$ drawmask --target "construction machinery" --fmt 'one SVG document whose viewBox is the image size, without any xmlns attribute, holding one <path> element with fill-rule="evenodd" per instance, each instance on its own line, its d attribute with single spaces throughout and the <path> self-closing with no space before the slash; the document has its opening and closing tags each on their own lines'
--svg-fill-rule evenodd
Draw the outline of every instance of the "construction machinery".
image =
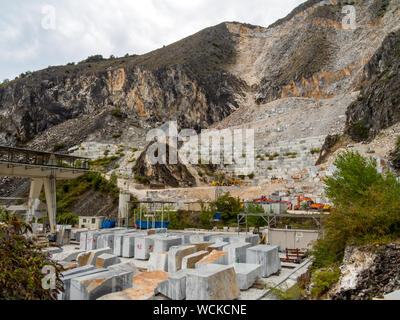
<svg viewBox="0 0 400 320">
<path fill-rule="evenodd" d="M 166 189 L 165 185 L 157 184 L 151 184 L 150 187 L 151 190 L 164 190 Z"/>
<path fill-rule="evenodd" d="M 331 210 L 331 206 L 327 204 L 317 203 L 314 202 L 311 198 L 298 196 L 298 202 L 296 206 L 295 205 L 295 210 L 299 210 L 303 207 L 302 206 L 307 210 L 315 210 L 321 212 L 328 212 Z"/>
<path fill-rule="evenodd" d="M 275 200 L 270 199 L 265 196 L 261 196 L 263 197 L 257 199 L 253 199 L 253 202 L 258 203 L 283 203 L 287 204 L 288 208 L 288 210 L 292 210 L 293 206 L 294 205 L 290 202 L 289 201 Z"/>
<path fill-rule="evenodd" d="M 212 182 L 212 186 L 216 187 L 217 186 L 242 186 L 243 184 L 243 182 L 239 180 L 235 179 L 232 179 L 227 182 L 221 181 L 214 181 Z"/>
</svg>

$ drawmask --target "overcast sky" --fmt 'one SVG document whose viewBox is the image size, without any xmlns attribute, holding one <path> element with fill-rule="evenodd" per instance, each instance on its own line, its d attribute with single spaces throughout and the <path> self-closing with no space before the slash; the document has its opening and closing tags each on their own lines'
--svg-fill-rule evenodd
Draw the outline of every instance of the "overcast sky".
<svg viewBox="0 0 400 320">
<path fill-rule="evenodd" d="M 47 67 L 80 61 L 90 55 L 101 54 L 105 57 L 112 55 L 121 56 L 127 54 L 142 54 L 179 40 L 205 28 L 226 21 L 237 21 L 263 26 L 267 26 L 287 14 L 305 0 L 112 0 L 43 0 L 0 0 L 0 81 L 7 78 L 13 79 L 22 72 L 39 70 Z"/>
</svg>

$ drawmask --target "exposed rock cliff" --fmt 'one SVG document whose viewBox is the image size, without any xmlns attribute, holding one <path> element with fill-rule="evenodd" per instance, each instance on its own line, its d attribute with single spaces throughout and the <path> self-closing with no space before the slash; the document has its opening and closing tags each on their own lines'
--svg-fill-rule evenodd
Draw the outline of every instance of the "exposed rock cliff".
<svg viewBox="0 0 400 320">
<path fill-rule="evenodd" d="M 347 112 L 347 127 L 346 132 L 356 141 L 371 139 L 377 136 L 380 131 L 400 121 L 400 30 L 389 34 L 385 39 L 382 45 L 365 67 L 361 84 L 362 88 L 360 95 L 357 101 L 350 105 Z"/>
<path fill-rule="evenodd" d="M 235 97 L 241 95 L 246 86 L 244 82 L 221 68 L 234 59 L 234 38 L 227 29 L 224 23 L 213 28 L 206 29 L 193 36 L 171 45 L 145 55 L 91 63 L 83 63 L 75 66 L 53 67 L 37 72 L 16 80 L 0 88 L 0 143 L 15 144 L 19 142 L 26 143 L 39 134 L 58 124 L 87 115 L 95 116 L 108 108 L 113 108 L 125 118 L 137 121 L 139 126 L 150 128 L 169 120 L 177 120 L 180 126 L 197 129 L 204 128 L 215 122 L 220 121 L 238 107 Z"/>
<path fill-rule="evenodd" d="M 346 250 L 341 272 L 341 277 L 339 281 L 329 294 L 329 298 L 335 300 L 370 300 L 373 298 L 383 298 L 383 295 L 400 289 L 400 246 L 397 244 L 391 244 L 387 245 L 382 245 L 359 247 L 348 247 Z"/>
</svg>

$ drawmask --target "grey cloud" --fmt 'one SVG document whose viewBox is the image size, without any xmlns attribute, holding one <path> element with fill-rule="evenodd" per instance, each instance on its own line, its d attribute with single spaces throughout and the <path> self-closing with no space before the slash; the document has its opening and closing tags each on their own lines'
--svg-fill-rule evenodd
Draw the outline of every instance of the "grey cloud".
<svg viewBox="0 0 400 320">
<path fill-rule="evenodd" d="M 60 65 L 75 61 L 79 61 L 92 54 L 102 54 L 106 57 L 112 54 L 120 56 L 130 53 L 142 54 L 179 40 L 205 28 L 226 21 L 239 21 L 258 25 L 267 26 L 288 13 L 304 0 L 221 0 L 217 1 L 205 0 L 117 0 L 113 1 L 101 0 L 82 1 L 78 0 L 15 0 L 11 1 L 2 1 L 0 5 L 0 80 L 7 78 L 12 79 L 19 74 L 28 70 L 34 71 L 45 68 L 50 65 Z M 45 5 L 52 5 L 56 10 L 56 30 L 44 30 L 41 24 L 43 17 L 42 10 Z"/>
</svg>

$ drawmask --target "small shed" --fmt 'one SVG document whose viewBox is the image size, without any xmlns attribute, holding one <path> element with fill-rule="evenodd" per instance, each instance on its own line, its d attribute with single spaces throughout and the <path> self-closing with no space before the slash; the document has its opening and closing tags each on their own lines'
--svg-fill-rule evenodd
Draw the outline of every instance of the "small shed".
<svg viewBox="0 0 400 320">
<path fill-rule="evenodd" d="M 102 229 L 102 225 L 104 220 L 105 220 L 105 217 L 101 216 L 97 217 L 88 217 L 83 216 L 79 217 L 79 228 L 86 228 L 90 230 L 97 230 Z"/>
</svg>

